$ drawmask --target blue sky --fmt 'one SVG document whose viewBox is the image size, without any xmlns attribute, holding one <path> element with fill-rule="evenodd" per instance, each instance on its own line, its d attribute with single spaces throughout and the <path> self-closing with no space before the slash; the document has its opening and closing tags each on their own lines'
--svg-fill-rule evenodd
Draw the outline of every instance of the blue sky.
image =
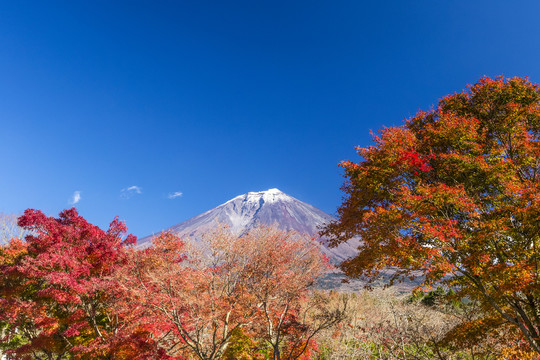
<svg viewBox="0 0 540 360">
<path fill-rule="evenodd" d="M 426 109 L 444 95 L 459 91 L 483 75 L 528 76 L 534 82 L 540 82 L 540 28 L 538 24 L 540 1 L 417 0 L 413 1 L 63 1 L 0 1 L 0 151 L 2 160 L 0 182 L 0 212 L 19 213 L 32 207 L 53 215 L 68 207 L 78 192 L 77 208 L 88 220 L 104 228 L 117 214 L 135 235 L 144 236 L 187 219 L 243 193 L 276 187 L 333 215 L 341 200 L 342 173 L 337 165 L 343 159 L 358 159 L 353 147 L 370 145 L 369 130 L 401 123 L 420 109 Z"/>
</svg>

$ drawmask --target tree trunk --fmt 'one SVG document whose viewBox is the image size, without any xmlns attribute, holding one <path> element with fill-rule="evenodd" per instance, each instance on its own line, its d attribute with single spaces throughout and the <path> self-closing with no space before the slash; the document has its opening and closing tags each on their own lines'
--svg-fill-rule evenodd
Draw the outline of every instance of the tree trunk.
<svg viewBox="0 0 540 360">
<path fill-rule="evenodd" d="M 276 360 L 281 360 L 281 356 L 279 347 L 279 343 L 274 346 L 273 347 L 273 354 L 274 352 L 273 359 Z"/>
</svg>

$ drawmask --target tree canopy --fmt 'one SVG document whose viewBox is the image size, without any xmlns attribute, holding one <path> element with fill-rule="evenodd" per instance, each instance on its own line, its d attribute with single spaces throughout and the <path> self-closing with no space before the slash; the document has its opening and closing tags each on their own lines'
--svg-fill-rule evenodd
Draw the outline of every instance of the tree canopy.
<svg viewBox="0 0 540 360">
<path fill-rule="evenodd" d="M 56 218 L 46 216 L 40 211 L 29 209 L 18 219 L 18 224 L 27 234 L 24 241 L 13 237 L 8 244 L 0 247 L 0 325 L 5 324 L 0 342 L 8 349 L 7 354 L 8 358 L 60 360 L 76 357 L 83 359 L 109 359 L 114 354 L 119 358 L 136 358 L 135 354 L 142 354 L 153 345 L 141 330 L 136 332 L 129 326 L 134 320 L 116 310 L 118 285 L 111 277 L 129 259 L 126 245 L 135 243 L 135 237 L 131 235 L 124 237 L 127 227 L 115 218 L 106 232 L 89 223 L 73 208 L 64 211 Z"/>
<path fill-rule="evenodd" d="M 88 222 L 73 208 L 61 212 L 58 218 L 50 217 L 37 210 L 29 209 L 18 219 L 17 226 L 1 229 L 8 241 L 0 245 L 0 357 L 10 359 L 66 360 L 75 359 L 148 359 L 163 360 L 240 358 L 253 359 L 271 355 L 274 359 L 304 359 L 316 346 L 315 335 L 334 326 L 345 318 L 346 300 L 332 302 L 330 297 L 316 295 L 310 296 L 314 281 L 328 269 L 327 260 L 314 239 L 294 232 L 284 232 L 272 227 L 260 227 L 238 238 L 227 229 L 220 229 L 203 234 L 201 239 L 184 241 L 174 234 L 166 232 L 152 240 L 153 247 L 139 250 L 133 247 L 136 237 L 126 234 L 126 226 L 115 218 L 106 231 Z M 16 234 L 26 235 L 23 240 L 12 236 L 11 228 L 20 229 Z"/>
<path fill-rule="evenodd" d="M 539 279 L 540 213 L 540 88 L 525 78 L 508 79 L 484 77 L 464 91 L 441 98 L 436 106 L 427 111 L 421 111 L 400 126 L 384 128 L 373 136 L 374 146 L 356 147 L 362 161 L 343 161 L 346 180 L 341 188 L 347 195 L 338 211 L 339 219 L 325 229 L 335 245 L 357 235 L 362 239 L 358 255 L 341 266 L 345 272 L 354 277 L 364 276 L 373 280 L 384 267 L 396 266 L 395 279 L 420 273 L 427 285 L 442 281 L 459 290 L 458 295 L 479 300 L 490 313 L 494 324 L 506 322 L 518 329 L 534 350 L 540 353 Z"/>
</svg>

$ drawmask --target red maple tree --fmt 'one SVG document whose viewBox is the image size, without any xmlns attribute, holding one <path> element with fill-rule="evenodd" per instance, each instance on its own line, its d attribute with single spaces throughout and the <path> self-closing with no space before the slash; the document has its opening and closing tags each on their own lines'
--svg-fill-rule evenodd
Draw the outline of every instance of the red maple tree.
<svg viewBox="0 0 540 360">
<path fill-rule="evenodd" d="M 47 217 L 40 211 L 29 209 L 18 220 L 19 226 L 29 232 L 24 241 L 14 240 L 2 249 L 3 258 L 0 267 L 3 276 L 0 282 L 0 318 L 9 324 L 13 335 L 22 336 L 25 341 L 7 352 L 19 358 L 62 359 L 74 356 L 78 358 L 109 359 L 114 353 L 117 359 L 135 359 L 137 354 L 156 350 L 142 334 L 131 331 L 129 318 L 122 318 L 115 310 L 115 291 L 118 287 L 111 275 L 123 266 L 127 259 L 127 245 L 134 244 L 135 238 L 131 235 L 124 237 L 127 227 L 115 218 L 106 232 L 89 223 L 73 208 L 62 212 L 58 218 Z"/>
</svg>

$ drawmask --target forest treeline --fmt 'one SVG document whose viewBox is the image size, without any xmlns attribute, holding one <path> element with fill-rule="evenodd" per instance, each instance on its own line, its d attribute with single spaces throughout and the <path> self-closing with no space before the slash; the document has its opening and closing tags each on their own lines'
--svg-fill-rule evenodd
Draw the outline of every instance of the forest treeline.
<svg viewBox="0 0 540 360">
<path fill-rule="evenodd" d="M 152 247 L 136 251 L 122 223 L 115 219 L 106 232 L 90 224 L 73 209 L 62 212 L 58 218 L 47 217 L 39 211 L 28 210 L 19 219 L 20 228 L 9 218 L 3 218 L 5 242 L 0 249 L 0 267 L 3 275 L 0 281 L 0 324 L 3 352 L 6 359 L 318 359 L 456 359 L 535 358 L 527 344 L 511 326 L 499 326 L 495 331 L 487 329 L 481 303 L 456 298 L 456 293 L 441 289 L 402 296 L 381 289 L 354 293 L 316 290 L 314 282 L 330 268 L 314 239 L 291 232 L 285 232 L 272 227 L 259 227 L 240 238 L 223 228 L 204 234 L 199 242 L 184 242 L 172 233 L 163 233 L 153 239 Z"/>
</svg>

